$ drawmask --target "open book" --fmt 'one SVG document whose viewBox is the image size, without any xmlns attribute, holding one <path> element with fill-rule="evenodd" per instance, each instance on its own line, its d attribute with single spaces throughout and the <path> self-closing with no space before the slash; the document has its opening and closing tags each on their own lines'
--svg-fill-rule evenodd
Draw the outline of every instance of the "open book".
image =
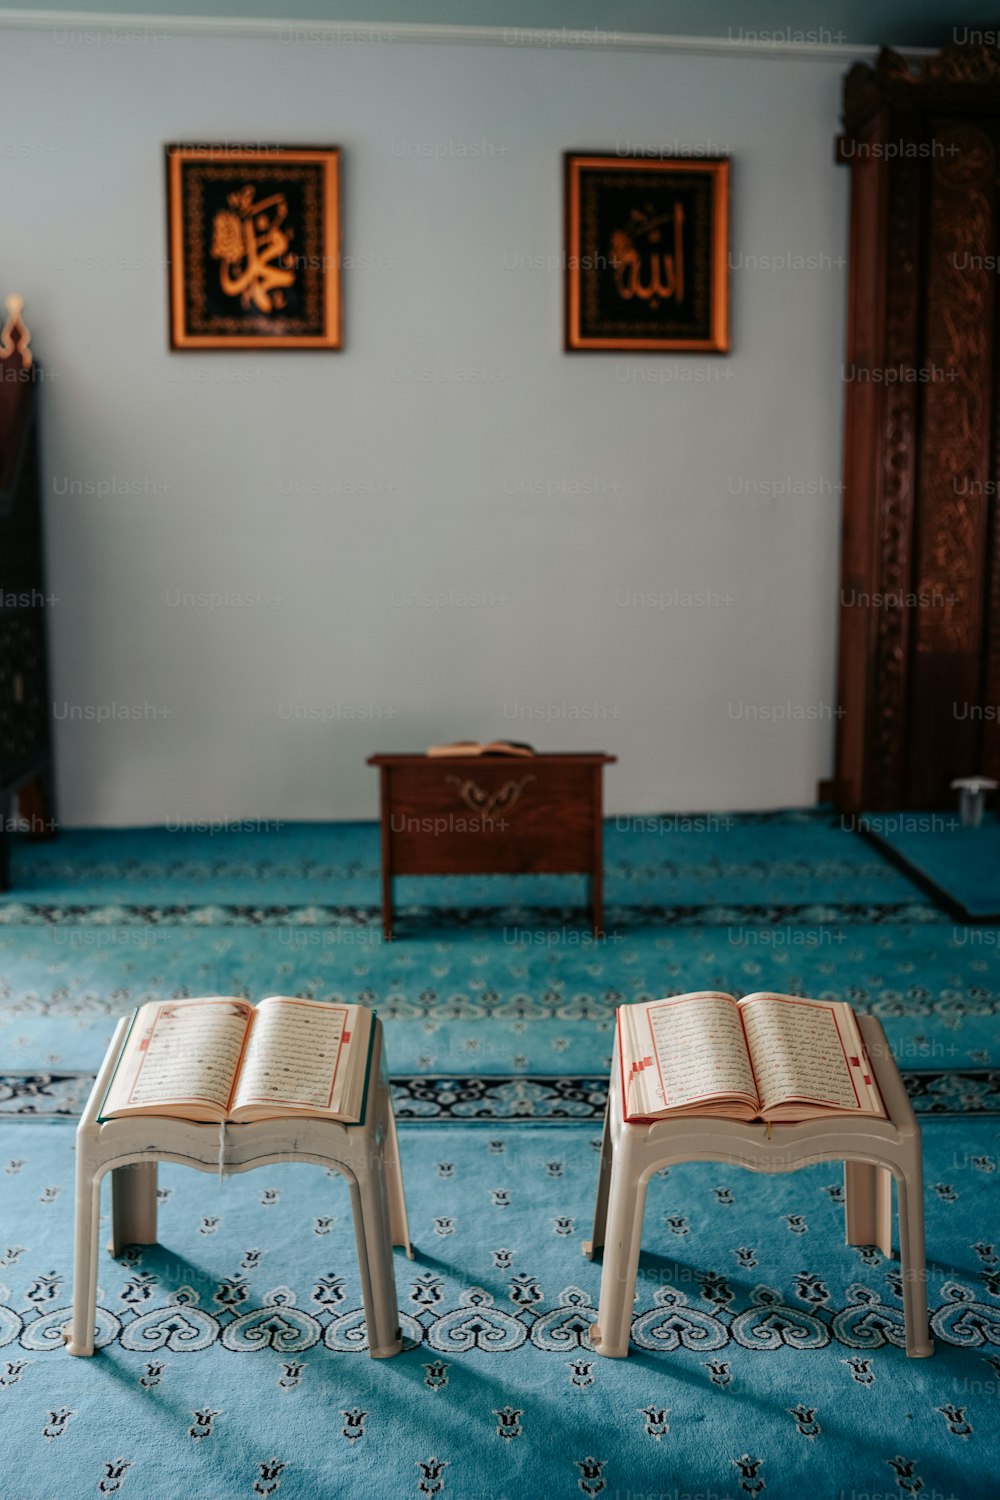
<svg viewBox="0 0 1000 1500">
<path fill-rule="evenodd" d="M 436 758 L 459 757 L 465 756 L 476 757 L 533 757 L 537 752 L 529 743 L 506 740 L 495 740 L 487 743 L 472 741 L 462 741 L 445 744 L 432 745 L 426 750 L 427 757 Z"/>
<path fill-rule="evenodd" d="M 853 1011 L 845 1002 L 823 1002 L 763 992 L 739 999 L 717 992 L 695 992 L 680 996 L 620 1007 L 617 1014 L 624 1119 L 638 1121 L 688 1116 L 716 1116 L 741 1120 L 795 1122 L 836 1113 L 885 1118 L 886 1114 Z"/>
<path fill-rule="evenodd" d="M 150 1003 L 136 1009 L 100 1112 L 99 1120 L 151 1114 L 203 1122 L 244 1122 L 288 1116 L 320 1116 L 354 1124 L 363 1120 L 374 1013 L 366 1007 L 325 1003 L 286 997 L 268 997 L 255 1006 L 239 997 L 211 997 Z"/>
</svg>

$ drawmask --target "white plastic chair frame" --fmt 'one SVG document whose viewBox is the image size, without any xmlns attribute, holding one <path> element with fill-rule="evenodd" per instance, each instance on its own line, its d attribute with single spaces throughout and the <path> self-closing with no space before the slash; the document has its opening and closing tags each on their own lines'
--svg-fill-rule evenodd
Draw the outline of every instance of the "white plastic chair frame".
<svg viewBox="0 0 1000 1500">
<path fill-rule="evenodd" d="M 920 1129 L 879 1020 L 870 1016 L 857 1017 L 888 1117 L 884 1119 L 832 1116 L 791 1124 L 748 1123 L 714 1118 L 687 1118 L 635 1125 L 623 1122 L 616 1038 L 604 1128 L 593 1236 L 582 1248 L 589 1259 L 603 1247 L 603 1262 L 597 1322 L 589 1331 L 593 1350 L 610 1358 L 627 1356 L 647 1186 L 654 1173 L 667 1166 L 696 1160 L 724 1162 L 767 1173 L 788 1172 L 820 1161 L 844 1160 L 846 1240 L 849 1245 L 878 1245 L 886 1256 L 892 1256 L 892 1180 L 897 1186 L 906 1354 L 915 1358 L 930 1356 L 934 1348 L 928 1325 L 925 1261 L 922 1157 Z"/>
<path fill-rule="evenodd" d="M 323 1119 L 296 1117 L 226 1125 L 223 1169 L 228 1175 L 283 1161 L 307 1161 L 336 1170 L 347 1179 L 351 1198 L 362 1293 L 371 1357 L 382 1358 L 398 1354 L 402 1346 L 391 1246 L 399 1245 L 412 1257 L 394 1117 L 384 1059 L 382 1024 L 376 1017 L 369 1069 L 366 1117 L 362 1124 L 348 1125 Z M 94 1354 L 100 1200 L 103 1176 L 112 1172 L 110 1254 L 116 1257 L 127 1244 L 151 1244 L 157 1241 L 157 1164 L 166 1160 L 216 1174 L 220 1167 L 220 1127 L 159 1116 L 144 1116 L 99 1122 L 98 1115 L 129 1024 L 124 1017 L 117 1028 L 76 1133 L 76 1211 L 73 1319 L 65 1334 L 69 1353 L 85 1357 Z"/>
</svg>

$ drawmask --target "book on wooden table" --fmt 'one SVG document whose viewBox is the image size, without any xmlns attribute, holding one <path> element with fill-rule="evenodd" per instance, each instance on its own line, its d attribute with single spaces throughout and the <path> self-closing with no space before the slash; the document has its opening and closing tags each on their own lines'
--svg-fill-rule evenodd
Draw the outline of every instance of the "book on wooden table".
<svg viewBox="0 0 1000 1500">
<path fill-rule="evenodd" d="M 374 1013 L 366 1007 L 273 996 L 255 1005 L 239 997 L 207 997 L 148 1003 L 135 1011 L 99 1114 L 99 1120 L 155 1115 L 200 1122 L 243 1123 L 287 1117 L 324 1118 L 351 1124 L 363 1121 L 370 1054 L 374 1033 Z"/>
<path fill-rule="evenodd" d="M 426 755 L 431 758 L 441 758 L 470 756 L 487 757 L 533 757 L 538 753 L 529 743 L 507 740 L 495 740 L 490 742 L 462 741 L 445 744 L 438 744 L 428 747 Z"/>
<path fill-rule="evenodd" d="M 758 991 L 741 999 L 719 992 L 695 992 L 617 1008 L 617 1021 L 624 1119 L 633 1123 L 696 1116 L 791 1123 L 833 1115 L 887 1117 L 854 1013 L 849 1005 Z"/>
</svg>

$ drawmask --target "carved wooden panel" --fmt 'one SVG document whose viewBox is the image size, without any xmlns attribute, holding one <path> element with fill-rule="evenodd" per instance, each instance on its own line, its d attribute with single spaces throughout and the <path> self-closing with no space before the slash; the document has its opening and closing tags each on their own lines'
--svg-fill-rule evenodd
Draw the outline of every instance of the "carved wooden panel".
<svg viewBox="0 0 1000 1500">
<path fill-rule="evenodd" d="M 51 707 L 46 656 L 46 631 L 50 597 L 46 593 L 43 570 L 41 510 L 35 413 L 40 371 L 28 349 L 30 336 L 20 316 L 20 298 L 6 298 L 10 318 L 0 330 L 0 890 L 6 889 L 9 877 L 10 815 L 13 795 L 35 795 L 40 824 L 52 831 Z"/>
<path fill-rule="evenodd" d="M 984 773 L 993 779 L 1000 780 L 1000 484 L 997 477 L 1000 473 L 1000 342 L 996 341 L 993 352 L 993 419 L 991 465 L 986 499 L 988 575 L 982 687 L 982 701 L 984 708 L 993 708 L 993 713 L 983 719 L 980 758 Z"/>
<path fill-rule="evenodd" d="M 37 610 L 0 611 L 0 781 L 7 780 L 27 766 L 46 747 L 50 707 L 47 701 L 44 629 L 41 612 Z"/>
<path fill-rule="evenodd" d="M 900 601 L 910 592 L 914 493 L 915 437 L 917 422 L 917 394 L 914 382 L 886 380 L 882 433 L 881 497 L 877 543 L 877 581 L 871 592 Z M 905 775 L 904 749 L 910 612 L 901 604 L 876 610 L 875 671 L 867 801 L 880 806 L 899 806 Z M 918 356 L 920 187 L 920 170 L 917 158 L 905 158 L 891 178 L 885 255 L 891 271 L 886 280 L 884 370 L 897 372 L 912 368 Z M 905 127 L 911 138 L 917 131 L 911 120 Z"/>
<path fill-rule="evenodd" d="M 0 560 L 0 608 L 7 607 L 7 596 L 31 592 L 42 576 L 42 560 L 37 449 L 32 425 L 18 463 L 9 474 L 9 487 L 0 487 L 0 546 L 2 553 Z"/>
<path fill-rule="evenodd" d="M 853 309 L 863 304 L 879 309 L 870 281 L 882 289 L 883 394 L 880 404 L 847 387 L 843 567 L 882 601 L 871 609 L 867 641 L 842 602 L 840 684 L 863 683 L 850 700 L 863 703 L 863 733 L 854 722 L 838 736 L 837 799 L 844 810 L 949 806 L 951 778 L 981 771 L 1000 777 L 1000 532 L 996 477 L 1000 468 L 1000 362 L 996 350 L 1000 191 L 1000 50 L 960 46 L 915 65 L 884 51 L 874 68 L 855 66 L 844 84 L 845 159 L 856 178 L 872 169 L 860 160 L 859 142 L 875 140 L 894 146 L 876 165 L 886 212 L 858 223 L 865 201 L 852 191 L 849 344 L 857 339 Z M 872 533 L 866 569 L 850 539 L 866 532 Z M 877 253 L 857 251 L 861 233 L 877 236 Z"/>
<path fill-rule="evenodd" d="M 953 46 L 913 67 L 903 56 L 887 48 L 882 50 L 874 67 L 864 64 L 855 64 L 844 80 L 843 122 L 849 131 L 854 131 L 874 113 L 889 108 L 939 111 L 945 108 L 965 113 L 977 110 L 996 110 L 995 96 L 1000 87 L 1000 52 L 990 46 L 972 44 Z"/>
<path fill-rule="evenodd" d="M 987 132 L 972 122 L 933 121 L 932 138 L 941 148 L 930 167 L 928 280 L 926 289 L 920 456 L 921 486 L 915 634 L 907 784 L 908 805 L 945 805 L 951 778 L 978 770 L 981 733 L 978 711 L 985 580 L 985 487 L 989 476 L 990 450 L 994 274 L 992 262 L 996 152 Z"/>
</svg>

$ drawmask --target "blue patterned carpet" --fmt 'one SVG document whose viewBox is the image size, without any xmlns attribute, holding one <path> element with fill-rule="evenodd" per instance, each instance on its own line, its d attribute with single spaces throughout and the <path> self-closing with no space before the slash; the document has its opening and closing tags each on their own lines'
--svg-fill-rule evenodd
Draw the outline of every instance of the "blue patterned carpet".
<svg viewBox="0 0 1000 1500">
<path fill-rule="evenodd" d="M 378 903 L 379 836 L 376 824 L 250 824 L 213 833 L 162 828 L 65 831 L 55 842 L 17 845 L 13 891 L 3 900 L 14 921 L 22 902 L 27 908 L 145 906 L 189 909 L 188 921 L 199 921 L 198 911 L 223 906 L 251 910 L 282 907 L 371 909 Z M 789 810 L 762 814 L 667 815 L 608 819 L 604 832 L 607 902 L 632 912 L 651 907 L 745 903 L 775 906 L 830 902 L 883 907 L 926 906 L 927 900 L 830 814 Z M 402 905 L 423 900 L 436 907 L 453 908 L 495 904 L 500 891 L 525 908 L 582 900 L 583 882 L 575 877 L 522 877 L 403 879 L 398 886 Z"/>
<path fill-rule="evenodd" d="M 979 828 L 963 827 L 955 813 L 895 813 L 862 815 L 859 822 L 875 841 L 880 841 L 900 858 L 918 876 L 929 882 L 963 919 L 1000 921 L 1000 819 L 992 808 Z M 997 937 L 995 933 L 993 943 L 996 949 Z"/>
<path fill-rule="evenodd" d="M 991 929 L 959 926 L 863 840 L 821 812 L 620 822 L 607 830 L 608 939 L 591 942 L 582 919 L 583 883 L 551 879 L 399 882 L 399 941 L 384 945 L 377 924 L 377 834 L 370 824 L 209 832 L 78 832 L 16 850 L 13 887 L 0 906 L 0 1498 L 62 1500 L 101 1492 L 140 1500 L 349 1497 L 686 1496 L 898 1496 L 966 1500 L 996 1494 L 1000 1457 L 1000 1272 L 997 1162 L 1000 1158 L 1000 995 Z M 373 1004 L 385 1021 L 417 1260 L 396 1259 L 408 1351 L 392 1362 L 367 1359 L 346 1190 L 311 1167 L 283 1165 L 225 1182 L 175 1168 L 162 1169 L 161 1246 L 100 1261 L 101 1355 L 73 1361 L 54 1337 L 68 1316 L 72 1246 L 72 1125 L 119 1014 L 150 998 L 210 993 L 336 995 Z M 938 1349 L 932 1360 L 908 1361 L 902 1351 L 898 1263 L 844 1245 L 839 1170 L 821 1167 L 773 1180 L 705 1164 L 676 1168 L 652 1186 L 630 1359 L 603 1361 L 585 1348 L 600 1272 L 579 1255 L 593 1209 L 597 1140 L 617 1003 L 715 985 L 738 993 L 763 987 L 845 999 L 881 1017 L 925 1126 L 930 1300 Z"/>
<path fill-rule="evenodd" d="M 59 1341 L 68 1313 L 73 1170 L 71 1126 L 10 1123 L 1 1158 L 0 1375 L 5 1500 L 71 1500 L 122 1475 L 121 1495 L 153 1500 L 280 1494 L 280 1500 L 439 1495 L 443 1498 L 708 1493 L 719 1496 L 891 1494 L 980 1500 L 996 1493 L 1000 1372 L 1000 1259 L 982 1234 L 998 1220 L 998 1123 L 937 1122 L 927 1131 L 929 1290 L 937 1352 L 928 1361 L 904 1357 L 898 1264 L 843 1244 L 840 1170 L 825 1165 L 771 1180 L 708 1164 L 676 1168 L 651 1187 L 630 1358 L 604 1361 L 586 1348 L 600 1272 L 579 1253 L 592 1210 L 598 1130 L 521 1124 L 496 1130 L 404 1126 L 400 1141 L 417 1259 L 395 1262 L 407 1350 L 391 1362 L 367 1359 L 346 1188 L 306 1165 L 273 1167 L 224 1182 L 179 1168 L 161 1168 L 161 1246 L 100 1261 L 100 1353 L 91 1361 L 72 1360 Z"/>
</svg>

